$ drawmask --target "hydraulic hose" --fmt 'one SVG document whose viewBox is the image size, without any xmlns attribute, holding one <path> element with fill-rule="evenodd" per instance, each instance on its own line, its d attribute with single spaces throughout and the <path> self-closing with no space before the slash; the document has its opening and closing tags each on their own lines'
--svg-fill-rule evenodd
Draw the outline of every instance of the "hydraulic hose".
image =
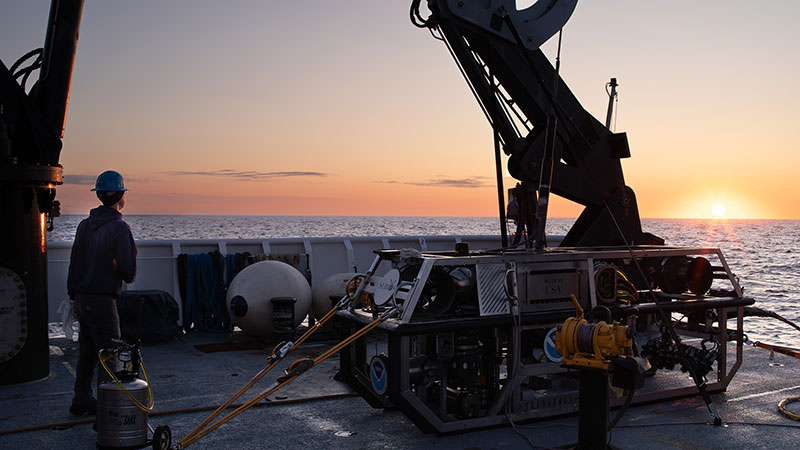
<svg viewBox="0 0 800 450">
<path fill-rule="evenodd" d="M 745 306 L 744 309 L 744 315 L 752 317 L 765 317 L 774 318 L 783 322 L 791 326 L 800 332 L 800 326 L 781 316 L 773 311 L 765 310 L 761 308 L 750 306 Z"/>
</svg>

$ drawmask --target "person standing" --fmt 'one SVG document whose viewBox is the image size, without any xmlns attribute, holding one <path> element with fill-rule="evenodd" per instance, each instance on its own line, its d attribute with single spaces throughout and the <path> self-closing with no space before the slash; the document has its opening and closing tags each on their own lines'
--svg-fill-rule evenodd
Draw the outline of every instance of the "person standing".
<svg viewBox="0 0 800 450">
<path fill-rule="evenodd" d="M 122 219 L 121 209 L 125 206 L 126 191 L 122 174 L 109 170 L 98 175 L 94 190 L 102 205 L 91 210 L 89 217 L 79 223 L 72 247 L 67 284 L 69 298 L 73 300 L 80 327 L 79 342 L 79 352 L 72 404 L 69 411 L 72 415 L 96 414 L 97 407 L 96 400 L 92 393 L 92 383 L 95 367 L 98 367 L 97 385 L 110 378 L 99 365 L 98 350 L 106 348 L 113 348 L 118 344 L 121 334 L 116 302 L 121 293 L 122 280 L 129 284 L 135 280 L 137 251 L 130 228 Z"/>
</svg>

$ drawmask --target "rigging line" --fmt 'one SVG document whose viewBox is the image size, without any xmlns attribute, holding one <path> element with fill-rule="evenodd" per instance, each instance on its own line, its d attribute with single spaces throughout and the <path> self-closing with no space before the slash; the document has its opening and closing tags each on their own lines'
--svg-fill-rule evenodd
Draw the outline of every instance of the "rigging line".
<svg viewBox="0 0 800 450">
<path fill-rule="evenodd" d="M 490 76 L 487 72 L 487 70 L 483 70 L 483 75 L 490 84 L 498 103 L 502 109 L 507 120 L 512 126 L 516 133 L 516 137 L 519 138 L 523 135 L 514 121 L 514 116 L 522 124 L 528 134 L 532 129 L 532 122 L 525 116 L 524 118 L 518 107 L 517 109 L 499 79 L 494 78 L 494 81 L 490 81 Z M 475 59 L 479 66 L 487 69 L 491 74 L 491 68 L 485 64 L 480 55 L 471 50 L 470 53 Z M 497 52 L 490 49 L 488 57 L 490 57 Z M 504 89 L 501 92 L 500 88 Z"/>
<path fill-rule="evenodd" d="M 451 56 L 455 62 L 462 76 L 468 85 L 474 97 L 478 103 L 487 120 L 492 128 L 496 128 L 495 124 L 490 115 L 486 106 L 482 101 L 471 81 L 468 76 L 460 61 L 456 56 L 454 50 L 452 49 L 452 45 L 446 37 L 444 33 L 442 33 L 442 39 L 446 46 Z M 502 141 L 502 133 L 500 136 Z"/>
<path fill-rule="evenodd" d="M 343 302 L 349 297 L 345 296 L 335 305 L 321 318 L 303 334 L 300 338 L 293 342 L 286 342 L 277 344 L 268 359 L 269 363 L 244 386 L 240 389 L 214 412 L 205 419 L 184 437 L 179 442 L 180 445 L 187 441 L 200 432 L 214 419 L 218 416 L 236 400 L 254 385 L 297 348 L 302 344 L 313 334 L 317 331 L 337 312 L 342 308 Z"/>
<path fill-rule="evenodd" d="M 365 335 L 387 318 L 396 313 L 396 308 L 385 312 L 378 318 L 363 327 L 359 330 L 320 355 L 312 359 L 308 358 L 302 358 L 293 362 L 285 376 L 279 377 L 273 385 L 226 415 L 186 440 L 180 448 L 184 449 L 212 432 L 268 396 L 275 392 L 307 371 L 316 366 L 351 343 Z M 293 371 L 292 366 L 302 361 L 310 361 L 311 365 L 305 369 L 297 372 Z"/>
<path fill-rule="evenodd" d="M 514 26 L 510 16 L 507 13 L 504 18 L 513 36 L 523 58 L 535 76 L 552 107 L 556 108 L 560 115 L 566 119 L 567 123 L 571 125 L 577 134 L 590 149 L 594 146 L 591 143 L 574 121 L 574 120 L 559 104 L 556 97 L 548 90 L 543 78 L 536 68 L 515 26 Z M 560 77 L 557 73 L 555 77 L 555 82 L 558 83 L 562 81 Z M 573 158 L 577 161 L 582 161 L 582 159 L 573 154 Z"/>
<path fill-rule="evenodd" d="M 542 250 L 546 244 L 546 239 L 545 228 L 549 202 L 550 190 L 553 175 L 555 150 L 557 138 L 558 120 L 555 105 L 552 105 L 547 124 L 545 139 L 545 145 L 549 147 L 544 149 L 540 166 L 537 206 L 534 229 L 535 229 L 534 240 L 536 250 Z M 558 47 L 556 58 L 555 73 L 553 84 L 553 95 L 557 98 L 559 80 L 561 47 L 563 32 L 563 28 L 559 30 Z M 548 177 L 545 183 L 545 175 Z"/>
<path fill-rule="evenodd" d="M 462 73 L 477 99 L 484 109 L 484 115 L 488 114 L 491 102 L 498 102 L 503 108 L 504 115 L 497 117 L 496 121 L 487 115 L 487 119 L 492 127 L 501 130 L 501 137 L 518 140 L 521 138 L 520 132 L 501 100 L 496 97 L 492 97 L 489 91 L 490 87 L 479 83 L 486 80 L 486 66 L 477 54 L 464 34 L 456 24 L 451 24 L 442 23 L 439 30 L 447 40 L 451 54 L 463 72 Z M 471 77 L 475 77 L 475 83 L 470 81 Z M 478 92 L 479 87 L 485 89 Z M 464 57 L 462 62 L 459 56 Z M 513 142 L 504 142 L 509 145 Z M 485 97 L 482 101 L 481 96 Z"/>
<path fill-rule="evenodd" d="M 505 195 L 504 191 L 502 167 L 501 146 L 499 131 L 493 126 L 493 139 L 495 158 L 495 164 L 499 212 L 501 239 L 501 246 L 508 246 L 508 238 L 505 209 Z M 497 96 L 497 88 L 493 71 L 489 68 L 489 79 L 494 95 Z M 494 102 L 495 110 L 498 108 L 498 102 Z"/>
</svg>

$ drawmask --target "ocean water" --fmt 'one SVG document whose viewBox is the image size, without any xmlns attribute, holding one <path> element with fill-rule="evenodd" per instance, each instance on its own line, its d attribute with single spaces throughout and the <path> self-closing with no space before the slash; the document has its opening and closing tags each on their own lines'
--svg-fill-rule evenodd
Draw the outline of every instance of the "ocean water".
<svg viewBox="0 0 800 450">
<path fill-rule="evenodd" d="M 759 307 L 773 311 L 795 323 L 800 323 L 800 221 L 746 220 L 697 220 L 645 219 L 642 226 L 645 230 L 665 239 L 668 245 L 720 247 L 733 272 L 738 276 L 746 294 L 756 300 Z M 487 217 L 340 217 L 318 216 L 184 216 L 126 215 L 125 219 L 130 225 L 135 238 L 140 240 L 251 238 L 394 235 L 419 235 L 492 234 L 499 233 L 498 219 Z M 745 330 L 749 339 L 800 348 L 800 332 L 788 325 L 772 318 L 745 318 Z M 73 239 L 76 227 L 84 215 L 64 215 L 55 219 L 55 230 L 48 235 L 48 241 L 69 241 Z M 549 234 L 564 234 L 575 220 L 568 218 L 554 218 L 549 220 L 547 229 Z"/>
</svg>

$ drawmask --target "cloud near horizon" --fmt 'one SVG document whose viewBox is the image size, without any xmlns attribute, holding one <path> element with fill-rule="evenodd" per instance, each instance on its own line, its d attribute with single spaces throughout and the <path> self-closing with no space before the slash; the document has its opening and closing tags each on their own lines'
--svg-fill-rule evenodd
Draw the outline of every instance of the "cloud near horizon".
<svg viewBox="0 0 800 450">
<path fill-rule="evenodd" d="M 77 174 L 65 174 L 63 177 L 63 185 L 94 185 L 96 181 L 97 175 Z"/>
<path fill-rule="evenodd" d="M 481 176 L 459 179 L 437 179 L 426 181 L 412 182 L 414 181 L 398 181 L 394 180 L 380 181 L 375 181 L 375 183 L 397 184 L 401 184 L 418 186 L 441 187 L 478 188 L 492 186 L 481 180 L 488 178 Z"/>
<path fill-rule="evenodd" d="M 94 174 L 65 174 L 63 177 L 63 185 L 71 185 L 94 186 L 98 175 Z M 146 178 L 136 178 L 123 176 L 125 184 L 147 181 L 150 180 Z"/>
<path fill-rule="evenodd" d="M 205 176 L 222 177 L 245 181 L 260 180 L 265 180 L 277 178 L 300 177 L 328 177 L 327 173 L 308 171 L 288 171 L 268 172 L 246 171 L 240 171 L 229 169 L 222 169 L 211 171 L 181 171 L 165 172 L 166 174 L 174 176 Z"/>
</svg>

